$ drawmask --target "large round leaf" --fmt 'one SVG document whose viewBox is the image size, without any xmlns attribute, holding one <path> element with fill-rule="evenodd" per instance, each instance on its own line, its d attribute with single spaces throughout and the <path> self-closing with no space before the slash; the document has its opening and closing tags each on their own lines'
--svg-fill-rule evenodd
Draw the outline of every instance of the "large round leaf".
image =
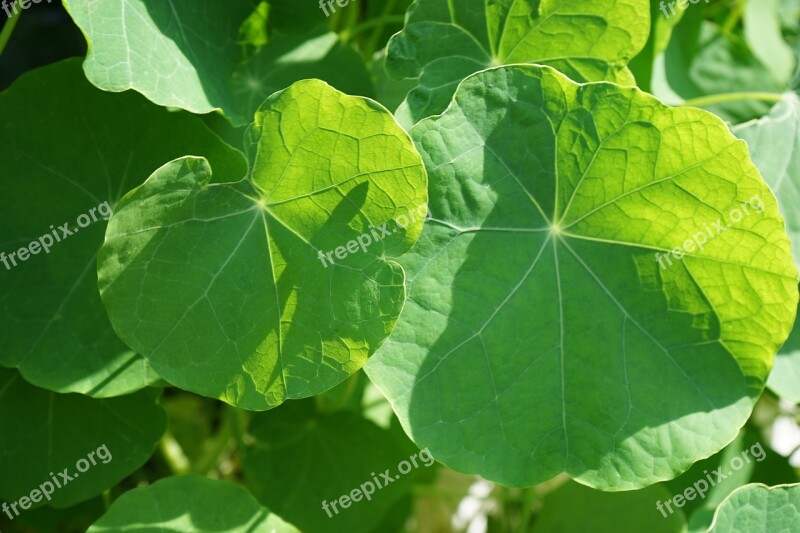
<svg viewBox="0 0 800 533">
<path fill-rule="evenodd" d="M 4 220 L 0 227 L 0 284 L 4 289 L 0 297 L 0 366 L 17 367 L 30 383 L 59 392 L 78 392 L 103 398 L 135 391 L 158 378 L 150 367 L 115 335 L 97 292 L 96 255 L 101 246 L 107 221 L 119 198 L 167 161 L 188 154 L 204 155 L 225 173 L 244 172 L 247 164 L 241 154 L 224 143 L 195 117 L 158 108 L 134 93 L 115 95 L 95 89 L 84 78 L 77 58 L 29 72 L 0 96 L 0 161 L 0 208 Z"/>
<path fill-rule="evenodd" d="M 387 50 L 386 68 L 389 74 L 396 78 L 418 78 L 419 86 L 409 93 L 397 113 L 399 121 L 410 126 L 421 119 L 442 112 L 449 102 L 459 82 L 469 75 L 493 65 L 521 63 L 549 64 L 578 81 L 595 81 L 606 80 L 633 85 L 633 78 L 626 65 L 644 46 L 648 38 L 650 18 L 648 2 L 644 0 L 461 0 L 457 2 L 446 0 L 416 0 L 408 10 L 405 28 L 390 40 Z"/>
<path fill-rule="evenodd" d="M 0 425 L 3 429 L 0 439 L 0 495 L 6 502 L 17 502 L 22 497 L 31 497 L 32 490 L 39 489 L 38 502 L 34 499 L 33 508 L 45 505 L 68 507 L 102 493 L 142 466 L 152 454 L 166 427 L 166 415 L 158 402 L 158 391 L 151 389 L 116 398 L 94 399 L 78 394 L 63 395 L 37 388 L 29 384 L 14 370 L 0 369 Z M 50 492 L 50 502 L 41 492 Z M 46 481 L 50 486 L 42 488 Z M 24 508 L 17 507 L 22 514 Z"/>
<path fill-rule="evenodd" d="M 800 484 L 775 486 L 771 487 L 761 484 L 749 484 L 732 493 L 721 505 L 717 511 L 709 533 L 791 533 L 797 531 L 800 524 Z"/>
<path fill-rule="evenodd" d="M 403 269 L 387 258 L 408 251 L 421 232 L 426 200 L 426 173 L 414 145 L 385 109 L 367 99 L 345 95 L 317 80 L 307 80 L 273 96 L 261 107 L 251 134 L 256 151 L 250 176 L 237 183 L 211 184 L 211 169 L 205 159 L 183 158 L 164 166 L 122 200 L 112 219 L 99 258 L 99 285 L 111 320 L 123 340 L 146 357 L 162 378 L 180 387 L 248 409 L 269 409 L 289 398 L 307 397 L 327 390 L 358 370 L 392 329 L 405 298 Z"/>
<path fill-rule="evenodd" d="M 604 83 L 577 85 L 549 67 L 515 66 L 487 70 L 464 80 L 446 113 L 418 124 L 411 133 L 429 169 L 432 218 L 414 249 L 400 260 L 408 275 L 408 302 L 394 334 L 365 370 L 390 400 L 408 434 L 448 466 L 514 486 L 535 484 L 564 472 L 587 485 L 610 490 L 633 489 L 676 476 L 694 462 L 717 451 L 736 436 L 761 391 L 775 353 L 790 331 L 797 305 L 797 273 L 776 202 L 750 160 L 744 143 L 735 139 L 720 120 L 700 109 L 671 109 L 638 90 Z"/>
<path fill-rule="evenodd" d="M 249 492 L 241 486 L 225 481 L 214 480 L 196 475 L 163 478 L 152 485 L 127 492 L 114 502 L 105 515 L 89 528 L 88 533 L 114 533 L 123 532 L 154 533 L 215 532 L 238 533 L 264 532 L 275 533 L 298 533 L 298 530 L 261 506 Z"/>
</svg>

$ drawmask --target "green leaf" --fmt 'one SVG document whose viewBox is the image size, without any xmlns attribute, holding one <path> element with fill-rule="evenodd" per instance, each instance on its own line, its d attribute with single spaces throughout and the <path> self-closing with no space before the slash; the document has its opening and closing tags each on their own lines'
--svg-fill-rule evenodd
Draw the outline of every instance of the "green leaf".
<svg viewBox="0 0 800 533">
<path fill-rule="evenodd" d="M 308 533 L 367 532 L 378 524 L 410 489 L 411 481 L 415 474 L 422 471 L 434 461 L 429 456 L 417 457 L 418 452 L 407 440 L 401 441 L 389 431 L 380 428 L 352 412 L 342 411 L 330 414 L 315 413 L 313 400 L 291 402 L 274 411 L 254 415 L 248 432 L 252 440 L 243 450 L 243 467 L 247 483 L 260 501 Z M 351 495 L 354 490 L 373 491 L 367 498 L 363 492 L 343 507 L 339 502 L 342 496 Z M 402 476 L 397 467 L 401 461 L 408 461 L 409 471 Z M 410 461 L 412 454 L 418 467 L 413 467 Z M 391 478 L 390 484 L 382 474 Z"/>
<path fill-rule="evenodd" d="M 261 410 L 277 406 L 286 399 L 306 397 L 327 390 L 357 371 L 390 333 L 404 301 L 403 270 L 390 259 L 408 250 L 421 233 L 427 195 L 425 170 L 414 145 L 385 109 L 365 98 L 347 96 L 316 80 L 307 80 L 269 98 L 258 112 L 251 136 L 256 151 L 250 175 L 237 183 L 211 184 L 211 168 L 205 160 L 188 157 L 171 162 L 154 173 L 145 184 L 124 197 L 111 221 L 99 259 L 99 288 L 115 329 L 126 343 L 145 356 L 160 375 L 174 385 L 248 409 Z M 370 237 L 370 243 L 361 249 L 354 239 Z M 239 178 L 223 172 L 225 183 Z M 377 232 L 383 226 L 390 235 Z"/>
<path fill-rule="evenodd" d="M 250 15 L 264 11 L 250 0 L 233 0 L 226 2 L 207 0 L 108 0 L 100 3 L 89 0 L 63 0 L 73 19 L 86 36 L 90 50 L 84 65 L 86 76 L 95 85 L 104 90 L 116 92 L 134 89 L 159 105 L 177 107 L 195 113 L 206 113 L 219 109 L 237 126 L 248 124 L 259 104 L 271 93 L 307 77 L 323 78 L 346 92 L 371 96 L 372 90 L 368 74 L 359 56 L 340 42 L 335 34 L 316 31 L 304 36 L 273 39 L 250 57 L 246 57 L 244 47 L 239 44 L 240 32 L 251 22 Z M 270 10 L 270 23 L 280 20 L 283 8 L 280 2 Z"/>
<path fill-rule="evenodd" d="M 195 117 L 158 108 L 136 94 L 113 95 L 97 90 L 84 79 L 77 58 L 29 72 L 0 96 L 0 160 L 0 207 L 4 220 L 0 228 L 1 255 L 0 282 L 4 288 L 0 301 L 0 365 L 18 368 L 30 383 L 59 392 L 77 392 L 99 397 L 127 394 L 159 379 L 157 375 L 115 335 L 97 292 L 96 255 L 101 246 L 108 217 L 120 196 L 165 162 L 188 153 L 204 155 L 226 172 L 244 172 L 247 164 L 241 154 L 222 142 Z M 40 239 L 34 254 L 19 262 L 18 250 Z M 71 234 L 66 237 L 59 228 L 63 223 Z M 42 246 L 49 243 L 49 254 Z"/>
<path fill-rule="evenodd" d="M 749 484 L 732 493 L 718 509 L 709 533 L 771 533 L 795 531 L 800 520 L 800 484 L 770 487 L 760 484 Z"/>
<path fill-rule="evenodd" d="M 720 452 L 706 459 L 699 461 L 680 476 L 664 483 L 669 493 L 670 505 L 661 505 L 665 513 L 682 511 L 689 518 L 688 533 L 705 533 L 712 521 L 716 509 L 728 495 L 738 488 L 748 483 L 757 482 L 772 484 L 793 482 L 797 479 L 793 469 L 786 459 L 775 452 L 767 445 L 761 443 L 762 435 L 749 426 L 745 426 L 738 436 Z M 674 495 L 683 495 L 684 499 L 679 509 L 674 501 Z"/>
<path fill-rule="evenodd" d="M 671 495 L 661 486 L 652 486 L 642 490 L 617 493 L 607 493 L 588 488 L 572 481 L 569 481 L 543 499 L 541 512 L 537 517 L 532 533 L 560 533 L 585 531 L 595 533 L 641 533 L 645 531 L 653 533 L 684 533 L 686 525 L 684 514 L 679 512 L 664 517 L 655 510 L 655 502 L 667 500 Z"/>
<path fill-rule="evenodd" d="M 762 389 L 774 355 L 791 330 L 797 304 L 797 273 L 776 202 L 750 160 L 746 148 L 717 117 L 693 108 L 672 109 L 638 90 L 603 83 L 578 85 L 548 67 L 515 66 L 484 71 L 465 80 L 445 114 L 421 122 L 410 131 L 430 173 L 430 220 L 416 246 L 400 260 L 407 274 L 408 300 L 396 330 L 364 370 L 388 398 L 409 436 L 447 466 L 511 486 L 529 486 L 565 472 L 583 484 L 609 490 L 633 489 L 674 477 L 699 459 L 715 453 L 736 436 Z M 715 222 L 723 229 L 700 248 L 689 239 L 712 234 Z M 676 253 L 679 246 L 687 253 L 680 261 Z"/>
<path fill-rule="evenodd" d="M 703 19 L 701 10 L 689 10 L 675 28 L 667 50 L 657 61 L 652 86 L 653 94 L 666 102 L 677 105 L 686 100 L 712 95 L 740 92 L 758 92 L 779 94 L 787 89 L 785 81 L 777 80 L 750 49 L 742 38 L 734 34 L 724 34 L 719 27 Z M 764 115 L 769 109 L 769 103 L 750 99 L 703 106 L 729 122 L 739 123 Z"/>
<path fill-rule="evenodd" d="M 0 521 L 3 525 L 3 533 L 57 532 L 62 533 L 83 533 L 106 511 L 102 497 L 99 496 L 85 502 L 62 509 L 58 509 L 50 507 L 43 507 L 26 511 L 9 523 L 6 515 L 0 515 Z"/>
<path fill-rule="evenodd" d="M 50 503 L 40 494 L 41 502 L 31 504 L 35 508 L 47 504 L 56 507 L 67 507 L 100 494 L 142 466 L 151 455 L 166 426 L 166 415 L 158 403 L 156 391 L 151 389 L 117 398 L 95 399 L 75 394 L 63 395 L 37 388 L 24 381 L 18 372 L 0 368 L 0 425 L 3 429 L 0 459 L 0 495 L 9 503 L 17 501 L 45 483 L 50 483 Z M 53 477 L 62 485 L 54 487 Z M 62 471 L 72 480 L 61 477 Z M 21 515 L 25 511 L 18 506 Z"/>
<path fill-rule="evenodd" d="M 651 31 L 646 44 L 639 55 L 630 61 L 629 67 L 636 80 L 636 85 L 641 89 L 647 92 L 651 91 L 654 66 L 656 60 L 666 49 L 670 41 L 674 27 L 678 24 L 683 16 L 684 11 L 677 9 L 674 14 L 667 17 L 665 13 L 670 13 L 667 9 L 667 4 L 657 0 L 651 0 L 650 5 Z"/>
<path fill-rule="evenodd" d="M 554 67 L 577 81 L 594 81 L 605 80 L 632 85 L 633 77 L 625 66 L 644 46 L 649 34 L 649 9 L 647 0 L 463 0 L 456 2 L 445 0 L 416 0 L 409 9 L 404 30 L 390 39 L 386 64 L 387 72 L 394 78 L 417 78 L 419 85 L 408 96 L 397 112 L 398 120 L 407 127 L 426 117 L 442 112 L 449 102 L 459 82 L 471 74 L 491 66 L 519 63 L 539 63 Z"/>
<path fill-rule="evenodd" d="M 279 35 L 274 38 L 254 56 L 236 69 L 233 81 L 242 118 L 234 121 L 241 124 L 244 119 L 247 123 L 268 95 L 286 88 L 296 81 L 313 78 L 321 79 L 346 93 L 372 97 L 374 92 L 370 75 L 357 52 L 342 42 L 336 34 L 319 27 L 302 34 L 285 36 Z"/>
<path fill-rule="evenodd" d="M 194 475 L 164 478 L 147 487 L 139 488 L 125 493 L 116 500 L 104 516 L 88 529 L 88 533 L 119 532 L 154 533 L 201 531 L 215 531 L 231 533 L 247 533 L 259 531 L 275 533 L 299 533 L 297 529 L 260 505 L 246 489 L 231 482 L 216 480 Z"/>
<path fill-rule="evenodd" d="M 741 125 L 732 129 L 737 136 L 747 141 L 752 159 L 776 195 L 782 214 L 786 221 L 788 232 L 793 244 L 793 255 L 796 264 L 800 265 L 800 95 L 788 91 L 784 96 L 783 101 L 776 105 L 767 116 Z M 776 358 L 775 365 L 767 385 L 782 398 L 794 403 L 800 403 L 800 322 L 797 323 L 791 336 Z"/>
<path fill-rule="evenodd" d="M 734 133 L 740 138 L 746 141 L 753 161 L 776 195 L 782 214 L 786 221 L 787 229 L 793 244 L 793 254 L 796 264 L 800 264 L 800 95 L 791 92 L 786 92 L 781 101 L 764 117 L 733 128 Z"/>
<path fill-rule="evenodd" d="M 784 346 L 776 357 L 773 370 L 770 375 L 767 383 L 768 387 L 782 399 L 795 404 L 800 404 L 800 327 L 796 324 L 794 330 Z"/>
<path fill-rule="evenodd" d="M 776 80 L 787 82 L 791 79 L 795 69 L 795 61 L 792 49 L 782 38 L 781 27 L 781 0 L 759 0 L 758 2 L 752 1 L 745 3 L 744 29 L 745 38 L 751 50 L 770 71 Z"/>
</svg>

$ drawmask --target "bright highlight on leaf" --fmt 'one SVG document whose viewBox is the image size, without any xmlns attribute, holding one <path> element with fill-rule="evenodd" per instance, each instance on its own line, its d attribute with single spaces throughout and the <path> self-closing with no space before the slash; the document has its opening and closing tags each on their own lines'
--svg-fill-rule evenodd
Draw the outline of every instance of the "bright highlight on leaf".
<svg viewBox="0 0 800 533">
<path fill-rule="evenodd" d="M 261 410 L 275 407 L 286 399 L 310 396 L 327 390 L 358 370 L 392 330 L 405 298 L 403 270 L 390 258 L 409 250 L 421 232 L 423 217 L 406 217 L 426 206 L 426 172 L 411 141 L 386 110 L 368 99 L 347 96 L 316 80 L 302 81 L 265 101 L 249 135 L 256 151 L 248 178 L 233 184 L 234 176 L 224 175 L 211 184 L 211 168 L 205 160 L 188 157 L 167 164 L 121 201 L 111 221 L 98 262 L 100 290 L 115 329 L 126 343 L 144 355 L 162 378 L 179 387 L 249 409 Z M 367 247 L 350 246 L 355 240 L 396 219 L 409 222 Z M 326 252 L 348 246 L 348 255 L 324 258 Z"/>
<path fill-rule="evenodd" d="M 625 65 L 644 47 L 648 37 L 650 22 L 648 1 L 643 0 L 468 0 L 416 0 L 408 11 L 405 28 L 389 42 L 386 64 L 387 72 L 395 78 L 418 78 L 419 86 L 410 92 L 396 114 L 402 124 L 410 126 L 422 119 L 442 112 L 449 102 L 459 82 L 471 74 L 492 66 L 520 63 L 536 63 L 552 66 L 579 82 L 608 80 L 631 86 L 635 80 Z"/>
<path fill-rule="evenodd" d="M 692 463 L 721 449 L 736 436 L 760 393 L 776 352 L 790 332 L 796 312 L 798 275 L 775 200 L 751 162 L 745 146 L 712 114 L 691 108 L 671 109 L 636 89 L 602 83 L 578 85 L 549 67 L 513 66 L 488 70 L 464 80 L 446 113 L 417 124 L 411 134 L 430 172 L 431 220 L 413 250 L 400 260 L 408 276 L 408 303 L 393 335 L 366 368 L 368 375 L 388 397 L 408 434 L 446 465 L 512 486 L 532 485 L 564 472 L 582 483 L 605 490 L 635 489 L 676 476 Z M 689 239 L 717 223 L 724 229 L 698 249 Z"/>
</svg>

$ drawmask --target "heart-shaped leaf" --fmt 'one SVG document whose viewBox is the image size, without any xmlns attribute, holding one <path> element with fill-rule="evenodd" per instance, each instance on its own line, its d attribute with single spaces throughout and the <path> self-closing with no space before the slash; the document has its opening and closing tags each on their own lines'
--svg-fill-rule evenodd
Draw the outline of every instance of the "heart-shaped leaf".
<svg viewBox="0 0 800 533">
<path fill-rule="evenodd" d="M 247 166 L 242 154 L 225 144 L 196 118 L 185 113 L 167 112 L 134 93 L 115 95 L 98 90 L 86 81 L 76 58 L 28 73 L 0 96 L 0 161 L 0 207 L 5 221 L 0 226 L 0 284 L 5 288 L 0 295 L 0 365 L 18 368 L 30 383 L 59 392 L 78 392 L 102 398 L 132 392 L 159 378 L 153 370 L 115 336 L 97 291 L 96 256 L 102 244 L 106 224 L 119 198 L 165 162 L 189 153 L 206 156 L 226 173 L 243 173 Z M 53 131 L 61 132 L 54 144 Z"/>
<path fill-rule="evenodd" d="M 158 403 L 157 390 L 151 389 L 120 397 L 108 399 L 94 399 L 78 394 L 63 395 L 37 388 L 29 384 L 14 370 L 0 369 L 0 425 L 3 429 L 0 445 L 0 496 L 8 503 L 19 502 L 13 514 L 44 505 L 67 507 L 100 494 L 142 466 L 152 454 L 166 427 L 166 414 Z M 21 497 L 33 498 L 32 502 L 20 502 Z M 31 496 L 32 490 L 39 490 L 38 496 Z"/>
<path fill-rule="evenodd" d="M 233 483 L 193 475 L 163 478 L 150 486 L 132 490 L 121 495 L 98 521 L 88 529 L 88 533 L 147 532 L 172 532 L 179 533 L 191 531 L 238 533 L 264 532 L 275 533 L 299 533 L 297 529 L 262 507 L 246 489 Z"/>
<path fill-rule="evenodd" d="M 776 202 L 750 160 L 744 143 L 736 140 L 720 119 L 693 108 L 671 109 L 638 90 L 602 83 L 579 85 L 548 67 L 514 66 L 487 70 L 464 80 L 445 114 L 421 122 L 410 132 L 430 172 L 430 220 L 414 249 L 400 260 L 408 277 L 408 301 L 395 332 L 365 370 L 388 398 L 409 435 L 446 465 L 512 486 L 532 485 L 564 472 L 584 484 L 603 489 L 634 489 L 677 476 L 694 462 L 717 451 L 735 437 L 760 393 L 775 354 L 792 327 L 798 299 L 798 276 Z"/>
<path fill-rule="evenodd" d="M 403 269 L 387 258 L 408 251 L 421 232 L 427 195 L 425 169 L 410 139 L 386 110 L 370 100 L 344 95 L 318 80 L 301 81 L 266 101 L 257 115 L 251 138 L 256 151 L 250 176 L 237 183 L 212 184 L 209 164 L 203 159 L 183 158 L 164 166 L 120 202 L 99 255 L 99 285 L 112 322 L 123 340 L 146 357 L 162 378 L 180 387 L 248 409 L 269 409 L 288 399 L 310 396 L 329 389 L 359 369 L 392 329 L 405 299 Z M 237 177 L 226 175 L 222 181 L 231 182 Z"/>
<path fill-rule="evenodd" d="M 416 0 L 407 13 L 405 28 L 389 41 L 386 65 L 388 73 L 395 78 L 418 78 L 418 87 L 411 91 L 397 112 L 398 120 L 409 127 L 423 118 L 442 112 L 449 102 L 459 82 L 471 74 L 491 66 L 519 63 L 536 63 L 552 66 L 578 81 L 596 81 L 605 80 L 633 85 L 633 77 L 625 66 L 644 46 L 649 34 L 649 6 L 647 0 L 461 0 L 457 2 L 446 0 Z"/>
</svg>

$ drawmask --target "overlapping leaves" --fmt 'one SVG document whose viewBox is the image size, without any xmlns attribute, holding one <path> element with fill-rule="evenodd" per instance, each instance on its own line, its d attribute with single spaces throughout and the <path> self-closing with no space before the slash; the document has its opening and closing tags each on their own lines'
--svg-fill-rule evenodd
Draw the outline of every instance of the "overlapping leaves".
<svg viewBox="0 0 800 533">
<path fill-rule="evenodd" d="M 84 67 L 88 79 L 100 89 L 117 92 L 134 89 L 159 105 L 177 107 L 196 113 L 207 113 L 219 109 L 237 126 L 247 125 L 261 102 L 274 91 L 283 89 L 295 81 L 311 77 L 322 78 L 349 93 L 371 96 L 372 89 L 368 74 L 358 54 L 340 41 L 337 36 L 315 25 L 290 34 L 282 34 L 249 54 L 245 53 L 247 42 L 239 42 L 256 5 L 251 0 L 233 0 L 225 2 L 188 0 L 66 0 L 70 14 L 86 36 L 90 49 Z M 297 17 L 298 9 L 287 2 L 278 2 L 278 12 L 285 17 Z"/>
<path fill-rule="evenodd" d="M 257 114 L 251 137 L 256 150 L 250 176 L 232 184 L 239 176 L 223 175 L 224 184 L 211 184 L 212 169 L 206 160 L 188 157 L 166 164 L 120 202 L 99 257 L 99 287 L 115 329 L 127 344 L 144 355 L 163 378 L 182 388 L 250 409 L 268 409 L 288 400 L 324 392 L 358 370 L 392 329 L 404 301 L 404 274 L 397 264 L 387 258 L 406 252 L 421 233 L 423 216 L 410 217 L 426 207 L 426 173 L 411 141 L 386 110 L 369 100 L 343 95 L 320 81 L 300 82 L 268 99 Z M 365 246 L 352 246 L 359 237 Z"/>
<path fill-rule="evenodd" d="M 4 288 L 0 300 L 0 365 L 18 368 L 29 382 L 59 392 L 78 392 L 104 398 L 134 391 L 159 378 L 145 362 L 118 339 L 111 327 L 97 290 L 96 255 L 102 244 L 106 224 L 119 198 L 165 162 L 188 153 L 207 156 L 223 173 L 243 173 L 246 167 L 243 155 L 225 144 L 195 117 L 158 108 L 136 94 L 111 95 L 93 88 L 82 75 L 79 60 L 69 60 L 29 73 L 0 95 L 0 152 L 1 168 L 0 203 L 4 221 L 0 228 L 4 265 L 0 267 L 0 281 Z M 21 260 L 19 250 L 34 243 L 35 255 L 24 251 Z"/>
<path fill-rule="evenodd" d="M 416 0 L 409 10 L 404 30 L 392 38 L 388 46 L 386 65 L 388 73 L 396 78 L 418 78 L 419 85 L 409 93 L 397 112 L 398 119 L 408 127 L 424 118 L 442 112 L 449 102 L 459 82 L 471 74 L 491 66 L 518 63 L 537 63 L 552 66 L 579 82 L 606 80 L 631 85 L 635 81 L 625 65 L 644 47 L 649 31 L 649 6 L 646 0 L 464 0 L 457 2 L 445 0 Z"/>
</svg>

